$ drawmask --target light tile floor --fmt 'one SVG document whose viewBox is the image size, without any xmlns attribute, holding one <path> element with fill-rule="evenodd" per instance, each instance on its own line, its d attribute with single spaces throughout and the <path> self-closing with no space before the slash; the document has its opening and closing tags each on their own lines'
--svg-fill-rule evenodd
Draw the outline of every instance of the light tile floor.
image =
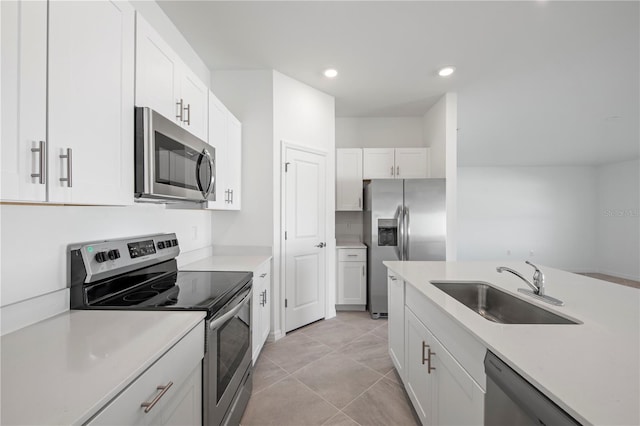
<svg viewBox="0 0 640 426">
<path fill-rule="evenodd" d="M 339 312 L 336 318 L 319 321 L 290 333 L 275 343 L 266 344 L 255 366 L 252 397 L 241 421 L 241 425 L 290 425 L 294 426 L 313 425 L 329 425 L 338 426 L 369 425 L 394 426 L 419 424 L 396 374 L 388 354 L 388 328 L 386 320 L 371 320 L 367 312 Z"/>
</svg>

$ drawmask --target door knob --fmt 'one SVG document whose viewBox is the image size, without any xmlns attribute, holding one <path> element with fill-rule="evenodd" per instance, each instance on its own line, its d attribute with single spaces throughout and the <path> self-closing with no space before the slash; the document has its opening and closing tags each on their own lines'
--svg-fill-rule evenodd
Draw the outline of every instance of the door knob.
<svg viewBox="0 0 640 426">
<path fill-rule="evenodd" d="M 323 242 L 322 242 L 319 244 L 314 246 L 317 247 L 321 248 L 325 247 L 325 243 Z"/>
</svg>

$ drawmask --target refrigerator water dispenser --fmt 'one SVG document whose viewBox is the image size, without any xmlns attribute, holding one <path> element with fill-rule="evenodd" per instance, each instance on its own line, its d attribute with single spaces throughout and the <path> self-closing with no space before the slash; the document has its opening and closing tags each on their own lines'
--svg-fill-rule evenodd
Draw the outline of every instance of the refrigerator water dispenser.
<svg viewBox="0 0 640 426">
<path fill-rule="evenodd" d="M 393 219 L 378 219 L 378 246 L 397 246 L 397 238 L 398 224 L 397 220 Z"/>
</svg>

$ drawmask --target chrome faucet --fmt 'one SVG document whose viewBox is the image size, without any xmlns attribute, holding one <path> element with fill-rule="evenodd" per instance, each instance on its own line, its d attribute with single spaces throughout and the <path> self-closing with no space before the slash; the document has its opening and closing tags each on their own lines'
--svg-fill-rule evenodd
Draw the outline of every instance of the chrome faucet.
<svg viewBox="0 0 640 426">
<path fill-rule="evenodd" d="M 525 282 L 532 290 L 534 294 L 542 296 L 544 295 L 544 275 L 538 267 L 529 261 L 525 261 L 525 263 L 535 268 L 535 271 L 533 277 L 533 284 L 518 272 L 510 268 L 506 267 L 496 267 L 497 272 L 501 273 L 504 271 L 509 272 L 517 276 Z"/>
<path fill-rule="evenodd" d="M 538 267 L 529 261 L 524 262 L 536 269 L 533 275 L 533 283 L 531 282 L 518 272 L 510 268 L 501 266 L 496 268 L 497 273 L 501 273 L 504 271 L 509 272 L 515 275 L 525 282 L 532 290 L 519 288 L 518 291 L 527 294 L 551 304 L 561 306 L 565 303 L 560 300 L 546 295 L 544 286 L 545 280 L 544 275 Z"/>
</svg>

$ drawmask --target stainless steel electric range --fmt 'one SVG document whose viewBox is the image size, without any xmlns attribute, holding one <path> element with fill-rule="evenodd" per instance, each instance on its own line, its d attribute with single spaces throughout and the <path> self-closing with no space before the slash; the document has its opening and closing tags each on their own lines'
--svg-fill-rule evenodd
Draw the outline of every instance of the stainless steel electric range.
<svg viewBox="0 0 640 426">
<path fill-rule="evenodd" d="M 180 252 L 179 244 L 175 234 L 158 234 L 138 237 L 68 245 L 68 271 L 71 309 L 178 310 L 206 310 L 205 354 L 203 364 L 203 420 L 205 425 L 237 425 L 246 407 L 252 388 L 251 345 L 251 316 L 252 272 L 203 272 L 179 271 L 175 258 Z"/>
</svg>

